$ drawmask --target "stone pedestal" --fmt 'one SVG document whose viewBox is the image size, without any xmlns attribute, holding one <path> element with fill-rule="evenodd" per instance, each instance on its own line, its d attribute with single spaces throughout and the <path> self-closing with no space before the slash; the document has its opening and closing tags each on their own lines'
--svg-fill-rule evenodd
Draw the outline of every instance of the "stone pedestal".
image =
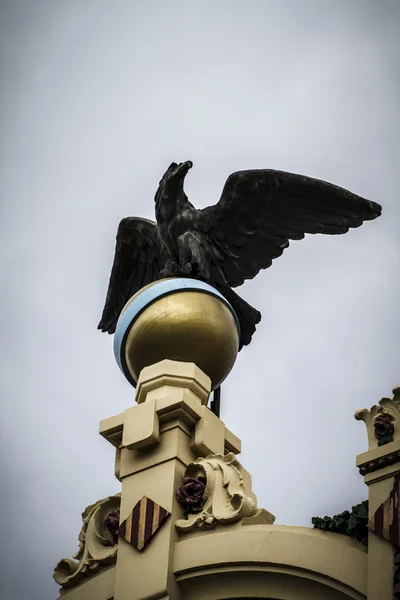
<svg viewBox="0 0 400 600">
<path fill-rule="evenodd" d="M 136 400 L 138 405 L 127 409 L 124 413 L 103 421 L 100 426 L 100 433 L 117 448 L 116 473 L 122 484 L 121 507 L 121 524 L 130 517 L 135 506 L 145 496 L 171 515 L 144 550 L 140 551 L 123 539 L 119 539 L 115 576 L 114 600 L 141 600 L 167 597 L 172 600 L 178 600 L 180 595 L 172 568 L 174 548 L 178 538 L 175 522 L 182 517 L 182 510 L 176 499 L 176 490 L 181 483 L 186 466 L 199 457 L 217 453 L 240 452 L 240 442 L 206 406 L 211 386 L 210 378 L 192 363 L 183 363 L 166 360 L 142 370 L 138 382 Z M 144 516 L 138 527 L 143 529 L 146 525 Z"/>
</svg>

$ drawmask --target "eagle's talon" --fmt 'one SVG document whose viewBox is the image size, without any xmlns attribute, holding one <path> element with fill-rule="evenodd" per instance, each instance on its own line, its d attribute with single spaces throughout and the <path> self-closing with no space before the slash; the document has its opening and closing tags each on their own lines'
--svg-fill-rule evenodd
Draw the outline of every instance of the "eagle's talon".
<svg viewBox="0 0 400 600">
<path fill-rule="evenodd" d="M 166 264 L 164 269 L 160 271 L 159 276 L 162 278 L 173 277 L 177 275 L 178 270 L 178 266 L 176 262 L 174 261 L 168 261 Z"/>
<path fill-rule="evenodd" d="M 187 276 L 191 274 L 193 269 L 193 267 L 191 263 L 189 262 L 185 263 L 184 263 L 179 266 L 179 273 L 183 275 L 183 276 Z"/>
</svg>

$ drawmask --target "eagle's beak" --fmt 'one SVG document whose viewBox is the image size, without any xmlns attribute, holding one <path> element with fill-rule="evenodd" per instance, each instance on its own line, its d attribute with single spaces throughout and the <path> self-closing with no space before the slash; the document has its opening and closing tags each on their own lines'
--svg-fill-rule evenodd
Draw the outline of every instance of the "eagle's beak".
<svg viewBox="0 0 400 600">
<path fill-rule="evenodd" d="M 183 163 L 181 163 L 179 164 L 176 169 L 174 175 L 185 176 L 189 170 L 193 167 L 193 163 L 191 161 L 187 161 Z"/>
<path fill-rule="evenodd" d="M 155 202 L 160 194 L 177 194 L 183 191 L 184 180 L 187 173 L 192 167 L 193 165 L 192 161 L 188 161 L 181 163 L 172 163 L 164 174 L 160 182 L 160 184 L 155 196 Z"/>
</svg>

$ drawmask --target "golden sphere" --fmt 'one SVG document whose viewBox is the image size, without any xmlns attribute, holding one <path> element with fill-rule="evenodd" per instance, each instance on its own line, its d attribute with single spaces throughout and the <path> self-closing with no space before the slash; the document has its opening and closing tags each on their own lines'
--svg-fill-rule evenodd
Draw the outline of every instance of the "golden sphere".
<svg viewBox="0 0 400 600">
<path fill-rule="evenodd" d="M 201 281 L 189 279 L 172 278 L 155 282 L 139 291 L 124 307 L 117 325 L 114 348 L 117 361 L 129 381 L 135 386 L 142 369 L 165 359 L 194 363 L 211 378 L 212 390 L 219 386 L 231 370 L 237 357 L 239 342 L 239 329 L 235 312 L 217 290 Z"/>
</svg>

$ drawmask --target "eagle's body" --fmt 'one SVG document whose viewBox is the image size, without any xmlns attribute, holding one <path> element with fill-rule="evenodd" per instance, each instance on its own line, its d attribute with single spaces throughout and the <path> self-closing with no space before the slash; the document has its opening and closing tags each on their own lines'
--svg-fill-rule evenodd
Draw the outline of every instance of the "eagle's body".
<svg viewBox="0 0 400 600">
<path fill-rule="evenodd" d="M 281 255 L 291 239 L 302 239 L 306 233 L 343 234 L 350 228 L 359 226 L 366 220 L 374 219 L 381 214 L 381 206 L 332 184 L 302 176 L 271 170 L 242 171 L 232 174 L 226 182 L 220 201 L 215 205 L 199 210 L 190 203 L 183 189 L 183 181 L 193 163 L 189 162 L 179 164 L 173 163 L 163 176 L 155 196 L 155 209 L 156 223 L 144 219 L 129 217 L 122 220 L 118 228 L 116 250 L 106 301 L 99 329 L 113 333 L 119 316 L 129 298 L 147 284 L 163 277 L 184 276 L 203 279 L 218 289 L 232 305 L 238 316 L 241 328 L 241 346 L 249 343 L 261 316 L 259 312 L 238 296 L 232 289 L 271 265 L 273 259 Z"/>
</svg>

